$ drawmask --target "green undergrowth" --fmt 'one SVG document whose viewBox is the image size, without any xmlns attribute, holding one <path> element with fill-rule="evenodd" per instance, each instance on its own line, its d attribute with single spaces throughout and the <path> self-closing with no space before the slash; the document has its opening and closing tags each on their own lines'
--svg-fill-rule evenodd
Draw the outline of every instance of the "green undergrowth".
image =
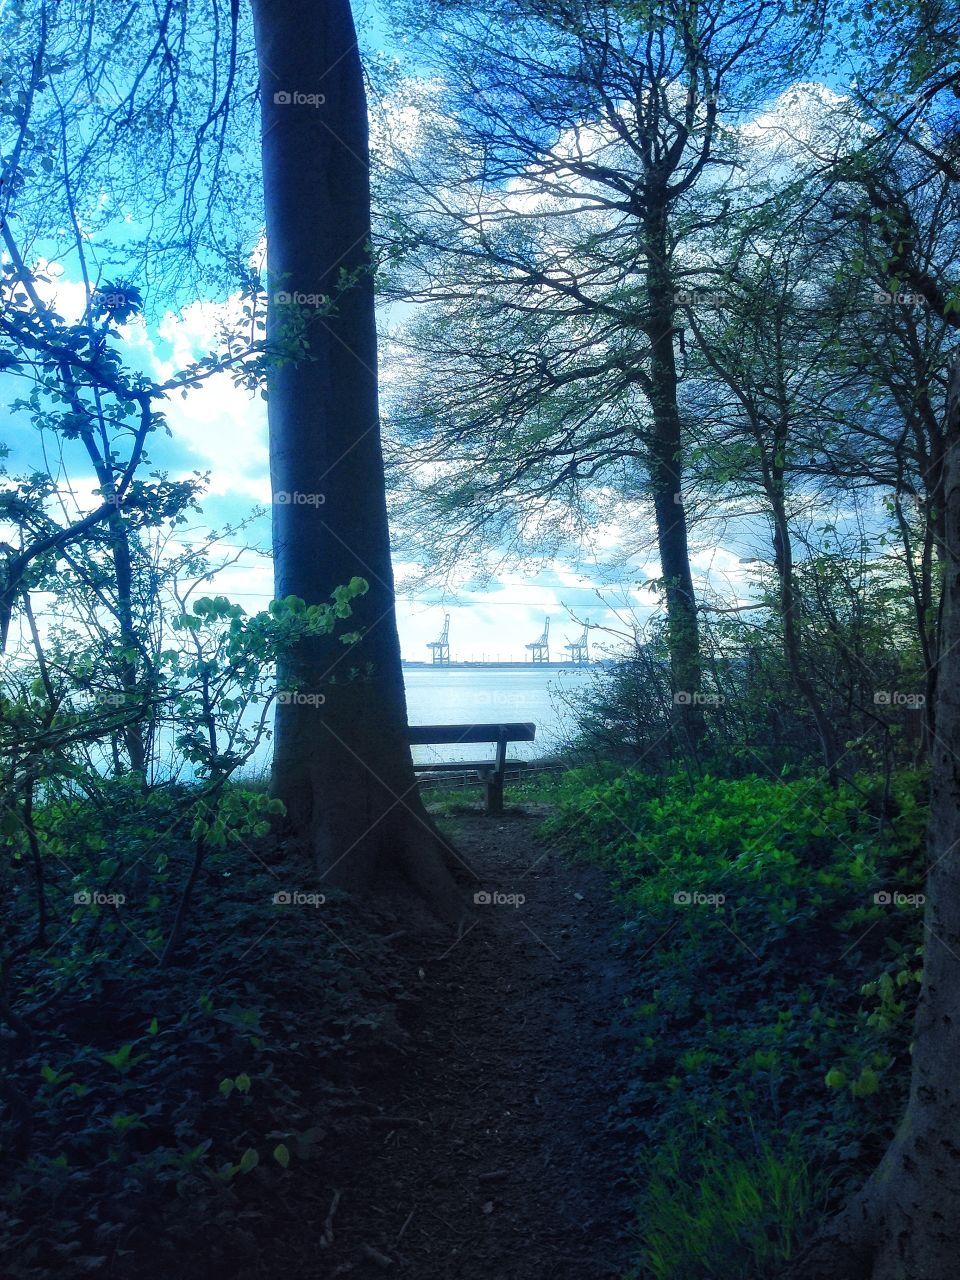
<svg viewBox="0 0 960 1280">
<path fill-rule="evenodd" d="M 236 819 L 250 810 L 242 794 L 227 807 L 226 838 L 204 861 L 178 950 L 167 968 L 158 963 L 192 858 L 184 832 L 169 828 L 170 796 L 132 793 L 126 783 L 104 784 L 107 804 L 58 799 L 35 814 L 44 853 L 48 918 L 42 939 L 10 955 L 5 974 L 0 1144 L 5 1168 L 0 1238 L 5 1277 L 86 1274 L 147 1278 L 183 1274 L 183 1259 L 210 1275 L 277 1274 L 316 1247 L 316 1227 L 330 1203 L 330 1157 L 343 1150 L 360 1088 L 406 1053 L 407 1039 L 395 1016 L 405 997 L 394 954 L 379 940 L 394 926 L 328 898 L 321 906 L 261 824 Z M 34 925 L 32 896 L 13 897 L 6 928 L 28 938 Z"/>
<path fill-rule="evenodd" d="M 554 811 L 543 833 L 608 870 L 626 915 L 623 938 L 636 971 L 630 1010 L 637 1038 L 636 1072 L 624 1085 L 623 1124 L 635 1135 L 639 1174 L 638 1227 L 641 1241 L 636 1276 L 646 1280 L 743 1280 L 773 1276 L 806 1230 L 868 1172 L 882 1151 L 902 1110 L 908 1079 L 910 1025 L 920 974 L 925 789 L 917 775 L 895 775 L 886 794 L 881 780 L 862 776 L 834 791 L 822 777 L 720 779 L 572 770 L 548 788 Z"/>
</svg>

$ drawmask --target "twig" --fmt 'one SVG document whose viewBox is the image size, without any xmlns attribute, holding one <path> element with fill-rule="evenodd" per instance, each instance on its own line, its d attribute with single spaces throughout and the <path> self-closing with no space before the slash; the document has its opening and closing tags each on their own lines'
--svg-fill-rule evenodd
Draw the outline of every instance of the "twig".
<svg viewBox="0 0 960 1280">
<path fill-rule="evenodd" d="M 333 1225 L 333 1219 L 338 1206 L 341 1194 L 339 1190 L 335 1189 L 333 1195 L 332 1201 L 325 1220 L 321 1237 L 319 1243 L 319 1248 L 327 1248 L 332 1243 L 334 1238 Z"/>
<path fill-rule="evenodd" d="M 384 1269 L 394 1266 L 393 1260 L 368 1244 L 361 1244 L 361 1253 L 379 1266 Z"/>
</svg>

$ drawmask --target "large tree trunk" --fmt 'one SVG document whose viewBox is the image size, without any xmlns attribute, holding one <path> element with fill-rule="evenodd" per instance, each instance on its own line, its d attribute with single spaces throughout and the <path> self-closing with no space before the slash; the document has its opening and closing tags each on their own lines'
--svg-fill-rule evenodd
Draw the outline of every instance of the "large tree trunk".
<svg viewBox="0 0 960 1280">
<path fill-rule="evenodd" d="M 327 884 L 353 890 L 366 890 L 384 871 L 401 870 L 447 915 L 460 914 L 459 900 L 444 862 L 442 843 L 419 800 L 406 736 L 407 716 L 396 621 L 378 412 L 377 352 L 371 255 L 367 109 L 359 54 L 349 0 L 252 0 L 262 96 L 262 149 L 270 289 L 269 334 L 283 342 L 295 311 L 304 316 L 307 352 L 272 368 L 268 382 L 276 596 L 298 595 L 310 604 L 328 602 L 333 589 L 358 575 L 370 584 L 345 626 L 362 634 L 348 649 L 336 636 L 303 644 L 280 671 L 272 785 Z"/>
<path fill-rule="evenodd" d="M 953 370 L 948 397 L 944 475 L 945 522 L 944 535 L 945 572 L 928 849 L 923 977 L 914 1031 L 911 1090 L 905 1115 L 883 1160 L 860 1193 L 788 1271 L 799 1280 L 955 1280 L 960 1266 L 960 1049 L 960 361 Z"/>
</svg>

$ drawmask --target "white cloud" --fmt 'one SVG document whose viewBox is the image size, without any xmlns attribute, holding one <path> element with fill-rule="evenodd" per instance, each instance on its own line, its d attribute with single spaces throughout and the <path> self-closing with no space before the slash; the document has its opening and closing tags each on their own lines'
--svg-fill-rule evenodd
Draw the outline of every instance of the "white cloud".
<svg viewBox="0 0 960 1280">
<path fill-rule="evenodd" d="M 236 497 L 246 505 L 270 502 L 269 467 L 266 406 L 262 398 L 245 388 L 235 386 L 229 374 L 217 372 L 196 388 L 170 394 L 162 406 L 186 474 L 195 469 L 210 471 L 210 496 Z M 145 371 L 158 382 L 167 381 L 201 357 L 220 348 L 222 327 L 238 325 L 242 304 L 238 294 L 221 303 L 199 302 L 189 305 L 180 314 L 166 313 L 154 333 L 142 325 L 129 325 L 123 332 Z"/>
</svg>

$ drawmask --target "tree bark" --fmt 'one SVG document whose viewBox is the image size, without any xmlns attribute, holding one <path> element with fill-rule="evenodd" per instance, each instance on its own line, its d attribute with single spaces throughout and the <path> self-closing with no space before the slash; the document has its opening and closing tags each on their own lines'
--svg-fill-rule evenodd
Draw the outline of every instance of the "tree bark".
<svg viewBox="0 0 960 1280">
<path fill-rule="evenodd" d="M 667 611 L 667 630 L 675 720 L 690 744 L 695 747 L 704 734 L 703 711 L 695 702 L 701 686 L 702 670 L 698 616 L 690 562 L 686 516 L 682 501 L 682 433 L 678 399 L 678 379 L 674 346 L 676 308 L 674 283 L 669 266 L 666 205 L 654 200 L 644 222 L 644 250 L 648 300 L 645 334 L 650 350 L 648 391 L 654 425 L 648 447 L 648 460 L 660 560 Z"/>
<path fill-rule="evenodd" d="M 350 0 L 252 0 L 262 99 L 262 152 L 270 289 L 267 330 L 271 341 L 284 342 L 294 311 L 302 317 L 307 350 L 271 368 L 268 380 L 276 596 L 299 596 L 309 604 L 328 602 L 334 589 L 358 575 L 370 584 L 346 625 L 361 635 L 348 649 L 336 635 L 306 642 L 281 666 L 272 784 L 325 884 L 364 892 L 384 873 L 401 870 L 447 917 L 462 915 L 459 897 L 445 863 L 443 843 L 421 804 L 412 769 L 396 617 L 378 411 L 377 350 L 371 253 L 367 106 Z"/>
<path fill-rule="evenodd" d="M 905 1115 L 883 1159 L 862 1190 L 785 1273 L 795 1280 L 955 1280 L 960 1254 L 960 1086 L 956 1066 L 960 1058 L 960 364 L 953 368 L 947 403 L 944 464 L 944 545 L 945 571 L 928 845 L 923 978 L 914 1028 L 911 1089 Z"/>
<path fill-rule="evenodd" d="M 122 518 L 118 513 L 111 517 L 107 525 L 109 534 L 117 588 L 117 615 L 120 631 L 120 639 L 129 654 L 137 653 L 138 637 L 133 615 L 133 574 L 128 534 Z M 130 770 L 145 782 L 146 778 L 148 731 L 141 722 L 134 721 L 124 726 L 122 734 L 129 758 Z M 137 666 L 135 658 L 124 658 L 121 664 L 120 678 L 123 689 L 132 703 L 137 697 Z"/>
<path fill-rule="evenodd" d="M 791 675 L 813 718 L 820 744 L 824 764 L 831 786 L 838 784 L 839 753 L 833 728 L 814 683 L 808 673 L 801 645 L 797 614 L 799 602 L 795 579 L 792 542 L 786 506 L 785 463 L 789 425 L 789 418 L 784 395 L 781 407 L 780 421 L 774 433 L 772 450 L 768 453 L 762 425 L 754 420 L 754 434 L 760 458 L 762 480 L 771 511 L 773 530 L 774 565 L 778 580 L 780 613 L 783 635 L 784 653 Z"/>
</svg>

